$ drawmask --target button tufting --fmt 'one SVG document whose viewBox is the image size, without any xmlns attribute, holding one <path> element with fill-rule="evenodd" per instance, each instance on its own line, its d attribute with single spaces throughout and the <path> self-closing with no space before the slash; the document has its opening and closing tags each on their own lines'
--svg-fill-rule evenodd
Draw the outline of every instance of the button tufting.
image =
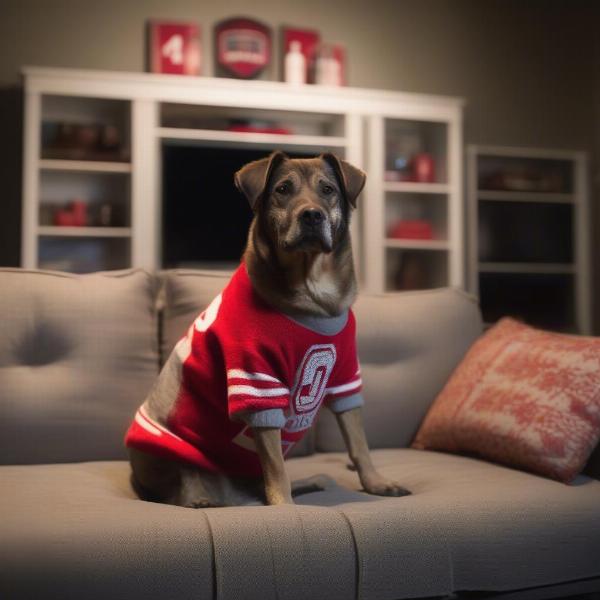
<svg viewBox="0 0 600 600">
<path fill-rule="evenodd" d="M 52 325 L 48 323 L 41 323 L 36 325 L 23 336 L 17 346 L 15 354 L 18 363 L 25 366 L 42 366 L 61 361 L 66 356 L 70 353 L 73 345 L 71 341 L 68 337 L 64 329 Z"/>
</svg>

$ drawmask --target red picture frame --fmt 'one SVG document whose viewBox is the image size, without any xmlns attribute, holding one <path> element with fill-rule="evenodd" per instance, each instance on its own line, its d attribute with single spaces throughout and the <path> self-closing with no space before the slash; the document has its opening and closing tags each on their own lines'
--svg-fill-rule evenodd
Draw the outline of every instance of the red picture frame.
<svg viewBox="0 0 600 600">
<path fill-rule="evenodd" d="M 199 24 L 182 22 L 151 20 L 148 24 L 148 69 L 154 73 L 161 73 L 197 76 L 201 74 L 202 61 L 201 42 L 201 30 Z"/>
</svg>

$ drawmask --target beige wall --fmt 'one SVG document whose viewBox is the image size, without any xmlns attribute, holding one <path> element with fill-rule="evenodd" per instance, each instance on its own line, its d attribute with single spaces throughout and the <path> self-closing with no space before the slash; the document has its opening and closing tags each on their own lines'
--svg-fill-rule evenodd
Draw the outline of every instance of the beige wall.
<svg viewBox="0 0 600 600">
<path fill-rule="evenodd" d="M 598 102 L 600 95 L 599 61 L 594 62 L 594 40 L 597 35 L 600 11 L 593 0 L 340 0 L 268 0 L 207 2 L 200 0 L 93 0 L 0 0 L 0 88 L 18 85 L 20 67 L 24 64 L 139 71 L 144 69 L 144 22 L 152 16 L 194 20 L 203 24 L 205 59 L 210 64 L 212 24 L 227 16 L 250 14 L 276 28 L 282 23 L 317 28 L 327 40 L 345 43 L 349 56 L 350 85 L 462 96 L 466 98 L 465 142 L 471 143 L 523 145 L 600 151 L 600 132 Z M 595 238 L 600 230 L 600 212 L 594 205 Z M 600 257 L 596 256 L 596 272 L 600 281 Z"/>
<path fill-rule="evenodd" d="M 25 64 L 138 71 L 144 69 L 144 24 L 147 17 L 185 18 L 203 23 L 206 63 L 211 63 L 211 25 L 226 16 L 250 13 L 275 28 L 284 23 L 317 28 L 327 40 L 346 43 L 349 53 L 349 76 L 351 85 L 465 96 L 468 101 L 467 141 L 581 148 L 592 146 L 592 129 L 588 123 L 592 110 L 592 1 L 514 0 L 329 0 L 268 0 L 209 2 L 198 0 L 101 0 L 2 0 L 0 7 L 0 86 L 18 82 L 20 67 Z"/>
</svg>

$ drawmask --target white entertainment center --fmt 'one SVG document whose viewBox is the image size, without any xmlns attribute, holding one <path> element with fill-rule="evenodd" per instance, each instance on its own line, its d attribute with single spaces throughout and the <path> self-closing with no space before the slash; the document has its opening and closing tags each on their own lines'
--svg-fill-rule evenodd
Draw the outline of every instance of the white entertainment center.
<svg viewBox="0 0 600 600">
<path fill-rule="evenodd" d="M 363 289 L 379 293 L 404 289 L 398 273 L 407 257 L 423 266 L 419 287 L 464 286 L 462 103 L 461 99 L 354 88 L 334 88 L 312 85 L 293 86 L 275 82 L 30 67 L 24 69 L 25 95 L 24 190 L 22 265 L 27 268 L 48 268 L 78 271 L 135 267 L 156 270 L 163 267 L 161 241 L 162 166 L 161 153 L 166 144 L 226 148 L 254 148 L 267 153 L 276 148 L 292 152 L 317 153 L 330 150 L 368 171 L 368 181 L 353 222 L 355 252 Z M 41 137 L 48 122 L 91 123 L 100 121 L 120 129 L 124 153 L 116 160 L 93 160 L 48 156 Z M 406 134 L 406 130 L 435 164 L 435 179 L 425 181 L 389 180 L 389 164 L 395 138 Z M 115 220 L 108 225 L 62 226 L 53 221 L 55 206 L 75 197 L 87 202 L 110 201 Z M 221 124 L 232 119 L 263 120 L 286 124 L 286 134 L 229 130 Z M 430 222 L 433 235 L 424 239 L 389 235 L 395 221 L 414 218 Z"/>
</svg>

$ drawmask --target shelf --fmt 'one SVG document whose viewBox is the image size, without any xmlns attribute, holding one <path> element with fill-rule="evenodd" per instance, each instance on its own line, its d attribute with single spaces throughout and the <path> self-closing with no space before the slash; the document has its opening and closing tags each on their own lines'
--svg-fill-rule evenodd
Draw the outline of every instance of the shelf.
<svg viewBox="0 0 600 600">
<path fill-rule="evenodd" d="M 412 248 L 386 248 L 385 292 L 417 290 L 445 287 L 448 285 L 448 277 L 449 255 L 445 252 L 428 252 Z"/>
<path fill-rule="evenodd" d="M 478 266 L 479 272 L 488 273 L 511 273 L 552 274 L 571 274 L 575 273 L 575 266 L 571 264 L 559 263 L 527 263 L 481 262 Z"/>
<path fill-rule="evenodd" d="M 449 250 L 449 245 L 447 240 L 427 240 L 405 239 L 393 239 L 387 238 L 384 245 L 388 248 L 424 250 Z"/>
<path fill-rule="evenodd" d="M 482 190 L 477 191 L 478 200 L 494 201 L 529 202 L 552 203 L 574 203 L 574 198 L 573 194 L 559 193 L 531 192 Z"/>
<path fill-rule="evenodd" d="M 281 147 L 285 148 L 302 147 L 319 149 L 324 147 L 337 148 L 344 148 L 346 144 L 346 138 L 335 136 L 293 135 L 225 131 L 202 129 L 189 129 L 166 127 L 162 127 L 157 129 L 159 137 L 165 140 L 176 141 L 191 141 L 216 145 L 236 145 L 250 147 Z"/>
<path fill-rule="evenodd" d="M 197 105 L 163 102 L 160 106 L 159 127 L 185 129 L 191 130 L 232 131 L 231 125 L 239 125 L 260 127 L 271 127 L 285 129 L 288 133 L 296 135 L 325 136 L 343 136 L 345 129 L 345 115 L 341 112 L 312 112 L 304 110 L 294 110 L 284 109 L 280 107 L 262 108 L 255 106 L 225 106 Z M 292 93 L 300 91 L 296 88 Z"/>
<path fill-rule="evenodd" d="M 54 159 L 39 159 L 39 169 L 51 171 L 66 171 L 110 173 L 130 173 L 132 168 L 130 163 L 120 162 L 96 161 L 82 161 Z"/>
<path fill-rule="evenodd" d="M 38 235 L 42 236 L 65 237 L 89 237 L 96 238 L 103 237 L 112 238 L 131 237 L 131 228 L 125 227 L 88 227 L 66 226 L 38 226 Z"/>
<path fill-rule="evenodd" d="M 383 188 L 385 192 L 419 193 L 430 194 L 448 194 L 450 190 L 450 186 L 445 183 L 430 183 L 408 182 L 400 182 L 384 181 Z"/>
<path fill-rule="evenodd" d="M 40 236 L 38 247 L 38 268 L 76 273 L 85 273 L 108 270 L 123 269 L 131 267 L 131 239 L 123 237 L 80 237 L 68 236 L 64 237 L 54 236 Z"/>
</svg>

